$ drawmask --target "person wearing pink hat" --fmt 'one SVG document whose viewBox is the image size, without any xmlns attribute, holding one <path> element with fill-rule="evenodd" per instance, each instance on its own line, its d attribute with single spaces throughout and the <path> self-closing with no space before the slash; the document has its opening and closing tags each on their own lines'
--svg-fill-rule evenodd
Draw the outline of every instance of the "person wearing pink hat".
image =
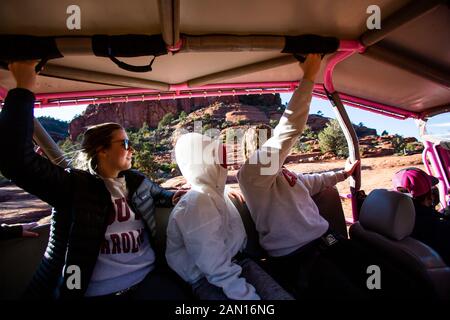
<svg viewBox="0 0 450 320">
<path fill-rule="evenodd" d="M 394 176 L 392 180 L 394 188 L 398 191 L 409 194 L 412 197 L 416 213 L 415 221 L 415 225 L 411 236 L 416 239 L 432 247 L 441 257 L 447 265 L 450 265 L 450 220 L 443 218 L 445 217 L 434 208 L 437 203 L 433 190 L 437 190 L 435 186 L 439 183 L 439 180 L 420 169 L 412 167 L 400 170 Z"/>
</svg>

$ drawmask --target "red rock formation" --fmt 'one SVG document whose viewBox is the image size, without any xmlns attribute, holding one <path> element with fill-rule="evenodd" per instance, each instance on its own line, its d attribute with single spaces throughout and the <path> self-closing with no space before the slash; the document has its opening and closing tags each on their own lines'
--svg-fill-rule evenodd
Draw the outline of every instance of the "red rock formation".
<svg viewBox="0 0 450 320">
<path fill-rule="evenodd" d="M 323 130 L 326 126 L 330 120 L 330 118 L 329 118 L 314 114 L 310 114 L 308 117 L 307 122 L 307 124 L 310 128 L 314 132 Z"/>
<path fill-rule="evenodd" d="M 227 97 L 214 97 L 153 101 L 120 103 L 93 105 L 89 105 L 83 115 L 80 116 L 72 121 L 69 126 L 70 139 L 75 140 L 80 133 L 84 132 L 86 127 L 96 124 L 106 122 L 116 122 L 122 125 L 126 128 L 140 128 L 145 121 L 151 127 L 156 127 L 165 114 L 169 113 L 178 114 L 182 111 L 189 113 L 200 108 L 208 106 L 217 102 L 221 102 L 225 105 L 231 105 L 235 104 L 240 105 L 239 97 L 235 96 Z M 266 101 L 265 105 L 279 101 L 273 95 L 264 95 L 258 98 L 258 101 Z M 210 114 L 213 116 L 221 117 L 221 119 L 225 119 L 225 114 L 230 109 L 222 109 L 218 112 L 224 114 Z"/>
<path fill-rule="evenodd" d="M 266 114 L 262 110 L 257 107 L 253 106 L 241 105 L 233 110 L 226 113 L 225 120 L 234 123 L 238 123 L 243 121 L 247 122 L 256 123 L 264 123 L 266 124 L 270 122 Z"/>
</svg>

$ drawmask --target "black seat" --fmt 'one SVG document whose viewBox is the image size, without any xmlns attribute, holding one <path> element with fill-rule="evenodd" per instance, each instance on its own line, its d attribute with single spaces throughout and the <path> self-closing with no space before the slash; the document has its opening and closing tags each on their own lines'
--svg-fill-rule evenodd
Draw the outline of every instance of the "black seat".
<svg viewBox="0 0 450 320">
<path fill-rule="evenodd" d="M 322 217 L 327 220 L 331 229 L 345 238 L 348 238 L 348 235 L 345 217 L 339 193 L 336 187 L 331 187 L 324 190 L 317 194 L 312 197 L 317 206 Z"/>
<path fill-rule="evenodd" d="M 15 299 L 19 298 L 31 280 L 35 271 L 40 263 L 45 251 L 49 237 L 50 223 L 36 228 L 35 231 L 39 233 L 39 237 L 35 238 L 20 238 L 0 241 L 0 300 Z"/>
<path fill-rule="evenodd" d="M 365 200 L 361 209 L 359 221 L 350 227 L 350 237 L 365 247 L 369 252 L 382 258 L 390 263 L 404 275 L 409 277 L 416 288 L 420 288 L 416 293 L 421 297 L 429 297 L 450 298 L 450 269 L 433 249 L 419 241 L 410 237 L 415 221 L 415 210 L 411 198 L 399 192 L 380 189 L 372 191 Z"/>
</svg>

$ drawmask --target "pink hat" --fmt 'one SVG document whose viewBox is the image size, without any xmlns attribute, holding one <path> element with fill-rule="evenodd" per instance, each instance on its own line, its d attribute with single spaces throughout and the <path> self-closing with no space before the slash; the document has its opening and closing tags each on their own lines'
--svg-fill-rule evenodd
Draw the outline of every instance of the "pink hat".
<svg viewBox="0 0 450 320">
<path fill-rule="evenodd" d="M 428 174 L 422 170 L 417 168 L 407 168 L 399 171 L 395 174 L 392 180 L 394 188 L 402 187 L 406 189 L 413 197 L 417 197 L 425 194 L 429 192 L 433 186 L 439 183 L 438 179 Z"/>
</svg>

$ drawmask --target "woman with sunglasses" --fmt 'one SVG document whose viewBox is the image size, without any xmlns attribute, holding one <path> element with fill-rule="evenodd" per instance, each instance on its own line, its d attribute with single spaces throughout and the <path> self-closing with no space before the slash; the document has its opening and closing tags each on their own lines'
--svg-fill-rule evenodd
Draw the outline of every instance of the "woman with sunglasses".
<svg viewBox="0 0 450 320">
<path fill-rule="evenodd" d="M 34 61 L 12 63 L 9 67 L 17 83 L 17 88 L 10 90 L 0 115 L 0 146 L 3 151 L 0 160 L 0 171 L 8 178 L 14 181 L 17 185 L 53 206 L 52 223 L 49 241 L 44 257 L 27 290 L 25 297 L 36 298 L 61 298 L 65 299 L 91 297 L 130 299 L 186 299 L 182 282 L 174 273 L 157 265 L 151 242 L 155 234 L 155 206 L 173 206 L 183 194 L 182 190 L 176 193 L 165 190 L 138 172 L 130 169 L 133 152 L 125 130 L 119 124 L 113 123 L 100 124 L 89 128 L 85 133 L 82 148 L 87 164 L 87 170 L 65 169 L 54 164 L 34 152 L 32 143 L 34 98 L 33 89 L 36 78 Z M 74 281 L 75 271 L 79 279 Z"/>
</svg>

